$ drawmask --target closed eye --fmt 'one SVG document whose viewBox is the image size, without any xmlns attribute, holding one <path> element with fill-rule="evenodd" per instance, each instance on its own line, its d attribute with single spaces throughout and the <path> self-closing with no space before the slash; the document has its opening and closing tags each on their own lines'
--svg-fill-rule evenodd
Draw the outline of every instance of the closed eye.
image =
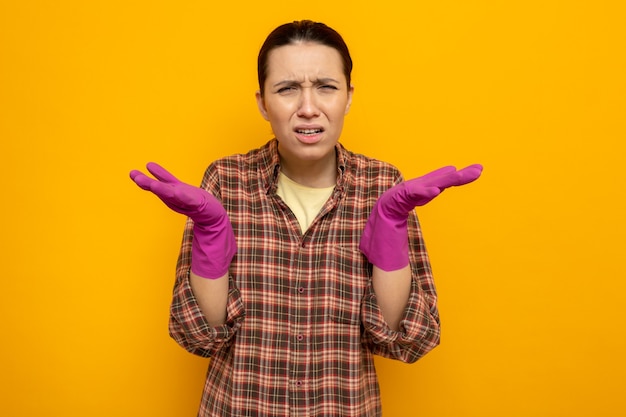
<svg viewBox="0 0 626 417">
<path fill-rule="evenodd" d="M 282 94 L 284 94 L 292 92 L 296 90 L 296 87 L 294 86 L 284 86 L 286 87 L 282 87 L 277 90 L 277 93 Z"/>
</svg>

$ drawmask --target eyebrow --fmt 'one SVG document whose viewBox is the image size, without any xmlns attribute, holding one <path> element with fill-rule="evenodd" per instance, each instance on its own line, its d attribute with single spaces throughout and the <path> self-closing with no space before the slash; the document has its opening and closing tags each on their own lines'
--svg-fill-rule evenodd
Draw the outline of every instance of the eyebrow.
<svg viewBox="0 0 626 417">
<path fill-rule="evenodd" d="M 320 78 L 311 81 L 314 85 L 334 83 L 336 84 L 340 84 L 340 82 L 333 78 L 328 77 L 324 78 Z M 276 87 L 286 85 L 299 85 L 303 83 L 295 80 L 283 80 L 273 84 L 273 87 Z"/>
</svg>

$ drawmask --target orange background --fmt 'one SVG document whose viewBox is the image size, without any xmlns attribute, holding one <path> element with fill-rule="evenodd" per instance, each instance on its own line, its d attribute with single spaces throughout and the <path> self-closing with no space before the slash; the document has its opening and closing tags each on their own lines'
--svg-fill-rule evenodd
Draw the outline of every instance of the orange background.
<svg viewBox="0 0 626 417">
<path fill-rule="evenodd" d="M 167 337 L 167 319 L 176 258 L 184 220 L 132 184 L 127 172 L 154 159 L 186 181 L 199 184 L 204 168 L 215 158 L 256 147 L 270 138 L 270 128 L 255 108 L 256 54 L 266 34 L 281 22 L 304 18 L 324 21 L 343 33 L 353 52 L 355 96 L 342 141 L 348 148 L 394 163 L 410 178 L 446 164 L 484 163 L 485 173 L 477 183 L 447 192 L 419 212 L 436 277 L 443 325 L 442 345 L 413 366 L 377 359 L 386 416 L 522 417 L 533 416 L 616 416 L 626 414 L 625 250 L 626 14 L 622 0 L 436 1 L 375 2 L 323 0 L 314 3 L 183 1 L 5 1 L 0 1 L 0 174 L 2 190 L 1 240 L 2 316 L 0 416 L 193 416 L 199 400 L 207 361 L 188 354 Z"/>
</svg>

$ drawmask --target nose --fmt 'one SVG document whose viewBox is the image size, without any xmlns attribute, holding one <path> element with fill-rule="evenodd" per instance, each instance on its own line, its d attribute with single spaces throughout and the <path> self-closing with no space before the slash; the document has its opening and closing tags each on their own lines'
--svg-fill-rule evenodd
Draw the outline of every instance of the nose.
<svg viewBox="0 0 626 417">
<path fill-rule="evenodd" d="M 297 115 L 304 118 L 311 118 L 315 117 L 319 115 L 319 110 L 317 102 L 313 88 L 302 88 L 301 92 Z"/>
</svg>

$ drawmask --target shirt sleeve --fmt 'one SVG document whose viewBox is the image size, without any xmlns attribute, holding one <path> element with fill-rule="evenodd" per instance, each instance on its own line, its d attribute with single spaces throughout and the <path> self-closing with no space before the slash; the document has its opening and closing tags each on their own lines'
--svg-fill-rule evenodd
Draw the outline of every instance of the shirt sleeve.
<svg viewBox="0 0 626 417">
<path fill-rule="evenodd" d="M 171 337 L 181 346 L 191 353 L 204 357 L 212 357 L 216 352 L 229 346 L 232 339 L 238 330 L 245 315 L 245 311 L 239 291 L 234 285 L 232 277 L 229 277 L 229 289 L 227 305 L 227 313 L 225 323 L 219 326 L 210 326 L 199 307 L 189 282 L 189 272 L 185 276 L 177 280 L 174 290 L 174 295 L 170 310 L 169 332 Z"/>
<path fill-rule="evenodd" d="M 398 331 L 392 330 L 384 319 L 371 284 L 365 294 L 361 308 L 362 319 L 365 330 L 365 337 L 368 341 L 373 353 L 385 357 L 409 363 L 415 362 L 438 345 L 440 340 L 440 321 L 437 306 L 437 296 L 430 264 L 416 214 L 412 211 L 409 218 L 410 262 L 412 274 L 411 290 L 408 303 Z"/>
<path fill-rule="evenodd" d="M 212 357 L 218 351 L 230 345 L 234 335 L 240 327 L 245 315 L 245 309 L 241 295 L 233 280 L 232 276 L 229 276 L 229 288 L 227 304 L 227 313 L 225 323 L 219 326 L 210 326 L 198 304 L 190 284 L 189 273 L 190 275 L 193 234 L 193 221 L 189 218 L 186 223 L 176 269 L 176 279 L 170 311 L 169 329 L 170 335 L 176 342 L 188 351 L 201 357 Z M 220 197 L 216 171 L 213 163 L 205 173 L 201 186 L 218 198 Z"/>
</svg>

